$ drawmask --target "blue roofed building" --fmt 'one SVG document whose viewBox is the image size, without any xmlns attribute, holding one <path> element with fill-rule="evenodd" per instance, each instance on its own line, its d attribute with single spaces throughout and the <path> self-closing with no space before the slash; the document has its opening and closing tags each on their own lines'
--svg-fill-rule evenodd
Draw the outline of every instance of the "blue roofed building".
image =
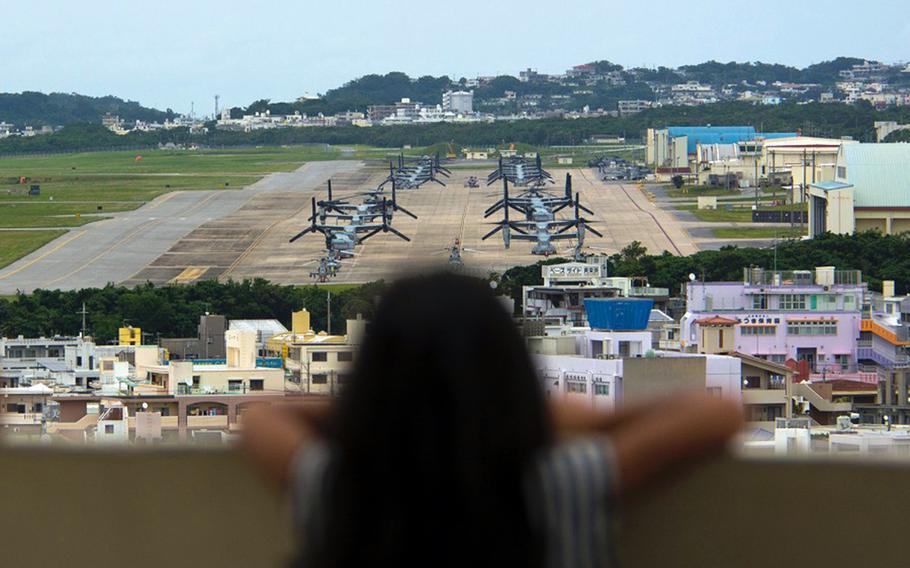
<svg viewBox="0 0 910 568">
<path fill-rule="evenodd" d="M 646 136 L 646 162 L 660 174 L 668 175 L 697 173 L 703 155 L 716 155 L 735 156 L 739 151 L 739 145 L 745 142 L 797 137 L 800 133 L 783 132 L 760 133 L 752 126 L 709 126 L 674 126 L 661 129 L 648 129 Z M 712 149 L 704 154 L 702 149 Z"/>
<path fill-rule="evenodd" d="M 837 156 L 833 181 L 809 184 L 809 236 L 816 236 L 826 232 L 845 234 L 870 230 L 877 230 L 884 234 L 898 234 L 910 231 L 910 144 L 842 144 Z"/>
</svg>

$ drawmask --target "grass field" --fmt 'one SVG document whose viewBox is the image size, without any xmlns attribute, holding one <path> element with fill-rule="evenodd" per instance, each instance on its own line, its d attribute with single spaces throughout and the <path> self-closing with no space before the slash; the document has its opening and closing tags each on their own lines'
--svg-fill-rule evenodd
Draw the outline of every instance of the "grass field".
<svg viewBox="0 0 910 568">
<path fill-rule="evenodd" d="M 5 267 L 19 258 L 23 257 L 47 243 L 63 234 L 66 231 L 60 230 L 50 230 L 46 231 L 0 231 L 0 268 Z"/>
<path fill-rule="evenodd" d="M 742 227 L 720 228 L 713 229 L 713 233 L 716 238 L 731 239 L 771 239 L 775 238 L 780 239 L 799 238 L 805 234 L 805 230 L 802 230 L 797 227 L 792 228 L 758 227 Z"/>
<path fill-rule="evenodd" d="M 334 148 L 308 146 L 186 151 L 168 150 L 154 150 L 137 152 L 106 152 L 0 158 L 0 228 L 49 227 L 74 227 L 103 218 L 103 213 L 130 210 L 162 194 L 173 191 L 227 189 L 240 188 L 253 183 L 268 173 L 296 169 L 307 161 L 337 158 L 342 152 Z M 33 183 L 41 186 L 41 196 L 29 196 L 26 191 Z"/>
<path fill-rule="evenodd" d="M 726 189 L 722 187 L 698 186 L 685 185 L 681 188 L 677 188 L 670 185 L 666 194 L 672 198 L 695 198 L 699 196 L 741 196 L 742 192 L 736 189 Z"/>
<path fill-rule="evenodd" d="M 726 208 L 710 209 L 697 209 L 697 205 L 678 205 L 677 209 L 691 212 L 697 219 L 707 222 L 740 222 L 747 223 L 752 221 L 752 214 L 751 207 Z M 761 207 L 760 210 L 765 211 L 781 210 L 786 211 L 790 210 L 790 205 L 781 205 L 783 206 Z"/>
</svg>

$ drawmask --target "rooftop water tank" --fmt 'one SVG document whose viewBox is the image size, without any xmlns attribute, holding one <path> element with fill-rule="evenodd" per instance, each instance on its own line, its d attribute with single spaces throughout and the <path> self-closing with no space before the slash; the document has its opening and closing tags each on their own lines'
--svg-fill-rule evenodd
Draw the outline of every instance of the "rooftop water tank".
<svg viewBox="0 0 910 568">
<path fill-rule="evenodd" d="M 653 300 L 647 299 L 613 298 L 590 298 L 584 300 L 584 303 L 589 325 L 592 329 L 599 330 L 624 331 L 635 331 L 647 329 L 649 317 L 653 304 Z"/>
</svg>

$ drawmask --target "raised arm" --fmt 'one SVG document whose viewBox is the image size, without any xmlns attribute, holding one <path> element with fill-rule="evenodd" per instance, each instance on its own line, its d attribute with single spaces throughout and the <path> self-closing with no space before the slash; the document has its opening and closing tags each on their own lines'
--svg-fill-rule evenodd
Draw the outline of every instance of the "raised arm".
<svg viewBox="0 0 910 568">
<path fill-rule="evenodd" d="M 292 404 L 259 405 L 244 412 L 243 423 L 242 448 L 263 473 L 270 483 L 281 491 L 287 491 L 290 481 L 291 463 L 299 450 L 321 437 L 325 430 L 327 421 L 332 411 L 332 405 L 327 401 L 310 401 Z"/>
<path fill-rule="evenodd" d="M 699 394 L 681 394 L 672 398 L 630 405 L 614 413 L 606 413 L 575 405 L 560 404 L 553 407 L 552 415 L 557 432 L 563 436 L 603 433 L 609 437 L 616 452 L 618 475 L 617 493 L 624 494 L 632 493 L 673 467 L 723 449 L 730 438 L 743 426 L 742 408 L 735 401 Z"/>
</svg>

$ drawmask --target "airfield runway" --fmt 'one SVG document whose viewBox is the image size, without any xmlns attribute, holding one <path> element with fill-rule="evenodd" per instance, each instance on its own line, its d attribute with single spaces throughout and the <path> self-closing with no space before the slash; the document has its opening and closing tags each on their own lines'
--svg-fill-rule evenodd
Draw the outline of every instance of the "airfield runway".
<svg viewBox="0 0 910 568">
<path fill-rule="evenodd" d="M 103 286 L 110 282 L 130 284 L 144 282 L 145 278 L 135 278 L 145 273 L 145 267 L 156 260 L 173 246 L 202 226 L 229 216 L 259 200 L 282 203 L 289 192 L 300 189 L 311 190 L 322 186 L 329 177 L 357 172 L 363 164 L 353 161 L 310 162 L 294 172 L 270 174 L 258 182 L 240 190 L 185 191 L 162 195 L 137 210 L 111 214 L 112 218 L 76 228 L 16 262 L 0 270 L 0 294 L 13 294 L 18 291 L 29 292 L 37 288 L 66 290 Z M 245 250 L 243 243 L 237 243 L 233 249 Z M 287 207 L 282 213 L 286 216 L 295 213 Z M 197 277 L 211 277 L 202 270 Z M 152 278 L 158 283 L 170 278 Z M 246 232 L 254 232 L 255 228 L 248 228 Z"/>
<path fill-rule="evenodd" d="M 184 283 L 205 279 L 239 279 L 261 277 L 282 284 L 307 284 L 324 248 L 324 238 L 316 233 L 289 244 L 288 239 L 308 224 L 311 196 L 324 197 L 326 180 L 332 178 L 336 196 L 358 201 L 361 193 L 376 186 L 386 173 L 355 161 L 310 162 L 294 172 L 272 174 L 243 190 L 191 191 L 167 194 L 134 211 L 114 214 L 114 218 L 75 229 L 0 272 L 0 295 L 43 288 L 75 289 L 102 286 L 110 282 L 126 285 Z M 357 248 L 357 257 L 347 260 L 333 282 L 360 283 L 393 276 L 405 269 L 447 264 L 449 248 L 457 237 L 462 243 L 465 270 L 480 275 L 518 265 L 534 263 L 542 257 L 530 255 L 533 242 L 514 240 L 507 251 L 499 234 L 483 242 L 481 238 L 502 216 L 498 213 L 485 220 L 482 212 L 502 195 L 499 185 L 469 189 L 463 184 L 472 174 L 483 180 L 491 167 L 453 170 L 444 187 L 431 182 L 417 189 L 399 191 L 399 203 L 420 217 L 417 221 L 399 213 L 394 216 L 394 227 L 412 239 L 407 243 L 390 234 L 378 234 Z M 581 194 L 581 202 L 595 212 L 587 216 L 605 238 L 588 233 L 586 243 L 589 252 L 616 253 L 632 241 L 639 241 L 652 253 L 694 254 L 700 247 L 676 217 L 651 203 L 636 185 L 599 181 L 588 169 L 553 170 L 554 192 L 561 191 L 567 170 L 573 177 L 573 190 Z M 557 241 L 561 255 L 571 255 L 574 240 Z M 572 214 L 568 208 L 558 215 L 566 219 Z"/>
<path fill-rule="evenodd" d="M 480 238 L 494 226 L 488 223 L 501 219 L 500 213 L 483 220 L 483 211 L 501 196 L 500 185 L 470 189 L 464 187 L 464 182 L 471 174 L 483 179 L 491 168 L 480 170 L 453 170 L 451 178 L 444 178 L 446 188 L 430 182 L 418 189 L 399 191 L 398 203 L 418 216 L 418 221 L 399 213 L 394 216 L 394 226 L 412 239 L 408 243 L 391 234 L 378 234 L 358 247 L 356 258 L 347 260 L 333 282 L 365 282 L 392 276 L 406 269 L 447 264 L 449 248 L 458 237 L 466 250 L 463 255 L 465 269 L 477 274 L 504 270 L 516 265 L 534 263 L 542 258 L 530 254 L 532 242 L 515 240 L 507 251 L 499 234 L 485 241 Z M 615 253 L 636 239 L 655 254 L 667 250 L 675 254 L 690 254 L 699 250 L 688 233 L 672 215 L 654 206 L 636 186 L 602 182 L 583 169 L 552 171 L 556 183 L 553 188 L 562 188 L 567 171 L 573 174 L 573 190 L 581 193 L 581 202 L 596 213 L 587 216 L 604 235 L 602 239 L 588 232 L 586 242 L 589 252 Z M 307 283 L 324 246 L 322 235 L 308 235 L 294 243 L 287 243 L 290 237 L 306 226 L 310 208 L 306 205 L 295 215 L 272 219 L 272 224 L 224 275 L 236 279 L 259 277 L 282 283 Z M 359 188 L 346 187 L 335 192 L 338 197 L 352 197 L 376 185 L 385 174 L 376 172 Z M 573 239 L 556 243 L 563 255 L 570 255 L 574 244 Z M 567 209 L 559 215 L 567 219 L 571 213 Z"/>
</svg>

